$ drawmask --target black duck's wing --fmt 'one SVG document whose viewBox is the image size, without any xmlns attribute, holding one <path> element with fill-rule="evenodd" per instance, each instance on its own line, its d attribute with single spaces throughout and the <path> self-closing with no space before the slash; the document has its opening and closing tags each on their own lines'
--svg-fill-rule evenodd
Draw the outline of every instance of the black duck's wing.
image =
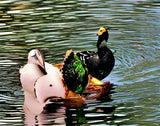
<svg viewBox="0 0 160 126">
<path fill-rule="evenodd" d="M 98 56 L 97 52 L 91 51 L 82 51 L 84 52 L 80 52 L 76 53 L 76 54 L 84 64 L 88 66 L 90 64 L 94 65 L 91 63 L 97 62 L 99 57 Z"/>
</svg>

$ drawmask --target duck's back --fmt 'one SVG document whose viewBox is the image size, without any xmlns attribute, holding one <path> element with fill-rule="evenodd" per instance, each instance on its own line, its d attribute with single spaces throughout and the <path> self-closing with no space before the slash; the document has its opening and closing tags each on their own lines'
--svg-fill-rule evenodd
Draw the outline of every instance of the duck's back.
<svg viewBox="0 0 160 126">
<path fill-rule="evenodd" d="M 88 69 L 89 74 L 90 74 L 95 77 L 99 79 L 103 79 L 104 78 L 110 73 L 113 68 L 115 60 L 112 52 L 109 48 L 107 48 L 101 52 L 87 51 L 82 51 L 84 52 L 77 53 L 77 55 L 87 67 Z M 99 54 L 100 53 L 102 54 Z"/>
</svg>

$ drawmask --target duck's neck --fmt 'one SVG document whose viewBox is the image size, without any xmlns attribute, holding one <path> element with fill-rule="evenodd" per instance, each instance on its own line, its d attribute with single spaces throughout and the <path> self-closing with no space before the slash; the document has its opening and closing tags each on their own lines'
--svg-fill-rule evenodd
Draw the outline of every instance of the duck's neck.
<svg viewBox="0 0 160 126">
<path fill-rule="evenodd" d="M 106 54 L 106 52 L 108 49 L 107 45 L 108 35 L 104 36 L 102 35 L 101 37 L 100 35 L 97 42 L 98 54 L 100 57 L 105 55 L 103 54 Z"/>
</svg>

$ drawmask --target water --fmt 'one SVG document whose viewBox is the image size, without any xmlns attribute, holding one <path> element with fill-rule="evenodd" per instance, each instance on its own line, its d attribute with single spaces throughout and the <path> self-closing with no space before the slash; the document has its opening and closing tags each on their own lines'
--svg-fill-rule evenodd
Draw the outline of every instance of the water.
<svg viewBox="0 0 160 126">
<path fill-rule="evenodd" d="M 98 0 L 80 0 L 74 1 L 60 0 L 56 1 L 46 0 L 31 0 L 27 1 L 15 0 L 2 0 L 0 3 L 0 74 L 0 125 L 15 125 L 34 124 L 67 125 L 100 125 L 113 126 L 117 125 L 144 126 L 155 126 L 160 124 L 160 107 L 159 103 L 160 85 L 159 72 L 160 74 L 160 44 L 159 40 L 160 36 L 160 2 L 157 0 L 126 0 L 122 1 L 116 0 L 112 1 Z M 109 80 L 117 85 L 114 91 L 117 92 L 111 95 L 111 100 L 103 101 L 91 101 L 81 108 L 67 108 L 63 106 L 56 107 L 52 112 L 47 112 L 37 116 L 33 115 L 29 113 L 25 114 L 22 107 L 24 99 L 23 91 L 21 89 L 18 76 L 18 67 L 26 63 L 28 51 L 34 48 L 39 48 L 44 53 L 46 62 L 55 63 L 62 62 L 66 50 L 71 49 L 75 51 L 80 51 L 89 50 L 96 51 L 96 42 L 97 38 L 96 34 L 100 26 L 107 26 L 110 28 L 109 33 L 110 35 L 108 45 L 115 52 L 116 64 L 112 72 L 104 81 Z"/>
</svg>

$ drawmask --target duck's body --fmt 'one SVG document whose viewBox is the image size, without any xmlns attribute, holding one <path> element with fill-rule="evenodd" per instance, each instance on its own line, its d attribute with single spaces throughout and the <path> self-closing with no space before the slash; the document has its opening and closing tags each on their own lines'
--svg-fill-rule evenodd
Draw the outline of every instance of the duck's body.
<svg viewBox="0 0 160 126">
<path fill-rule="evenodd" d="M 107 48 L 105 49 L 104 50 L 104 54 L 99 55 L 98 52 L 85 51 L 80 53 L 77 53 L 77 56 L 81 57 L 80 58 L 84 56 L 85 54 L 85 61 L 83 60 L 81 60 L 85 62 L 83 63 L 87 65 L 86 66 L 88 69 L 89 74 L 93 75 L 92 76 L 97 78 L 101 80 L 102 79 L 109 75 L 109 74 L 113 68 L 114 64 L 114 58 L 113 53 L 109 50 L 111 49 Z"/>
<path fill-rule="evenodd" d="M 62 69 L 63 79 L 64 77 L 64 82 L 67 86 L 69 90 L 71 90 L 76 93 L 78 94 L 82 94 L 83 91 L 86 87 L 88 83 L 88 71 L 76 54 L 73 53 L 75 52 L 71 52 L 69 56 L 65 59 L 64 64 Z"/>
<path fill-rule="evenodd" d="M 37 98 L 40 103 L 44 103 L 50 98 L 65 99 L 66 95 L 66 88 L 63 82 L 61 74 L 59 77 L 59 74 L 55 71 L 54 73 L 53 71 L 51 75 L 50 73 L 41 77 L 36 81 L 35 86 L 34 88 L 35 92 Z"/>
<path fill-rule="evenodd" d="M 102 79 L 106 77 L 110 73 L 114 66 L 114 62 L 115 62 L 114 56 L 111 50 L 107 47 L 108 33 L 107 29 L 102 27 L 101 27 L 98 33 L 99 39 L 98 37 L 97 46 L 98 50 L 97 52 L 91 51 L 85 51 L 76 53 L 77 55 L 82 61 L 86 66 L 88 69 L 89 74 L 93 75 L 92 76 L 97 78 L 101 80 Z"/>
<path fill-rule="evenodd" d="M 45 66 L 47 74 L 44 74 L 38 77 L 37 80 L 32 83 L 32 82 L 34 81 L 30 81 L 31 83 L 26 83 L 29 85 L 24 85 L 24 83 L 22 83 L 22 86 L 24 90 L 25 101 L 24 102 L 24 109 L 28 109 L 31 112 L 37 114 L 41 113 L 48 102 L 49 99 L 54 98 L 57 100 L 58 99 L 64 99 L 66 98 L 66 94 L 67 88 L 64 84 L 63 82 L 62 75 L 57 67 L 52 67 L 54 66 L 45 62 Z M 31 78 L 31 76 L 32 75 L 28 74 L 29 79 L 25 81 L 29 82 L 28 80 L 31 80 L 34 75 L 36 75 L 40 74 L 36 72 L 37 68 L 34 72 L 34 74 Z M 25 90 L 27 89 L 26 86 L 29 87 L 30 90 Z"/>
<path fill-rule="evenodd" d="M 30 51 L 28 55 L 28 60 L 27 64 L 19 69 L 20 76 L 20 80 L 22 87 L 24 91 L 25 98 L 24 105 L 24 109 L 27 109 L 35 113 L 37 113 L 43 111 L 43 107 L 47 104 L 47 99 L 51 97 L 54 97 L 65 98 L 66 87 L 65 87 L 62 79 L 62 75 L 57 67 L 55 67 L 52 65 L 48 63 L 44 62 L 43 56 L 42 55 L 38 49 L 34 49 Z"/>
<path fill-rule="evenodd" d="M 46 74 L 45 70 L 44 72 L 45 66 L 45 65 L 43 57 L 39 51 L 40 50 L 31 50 L 28 55 L 28 60 L 27 64 L 22 67 L 20 67 L 19 72 L 20 76 L 20 80 L 23 90 L 30 93 L 34 92 L 34 85 L 37 79 Z"/>
</svg>

